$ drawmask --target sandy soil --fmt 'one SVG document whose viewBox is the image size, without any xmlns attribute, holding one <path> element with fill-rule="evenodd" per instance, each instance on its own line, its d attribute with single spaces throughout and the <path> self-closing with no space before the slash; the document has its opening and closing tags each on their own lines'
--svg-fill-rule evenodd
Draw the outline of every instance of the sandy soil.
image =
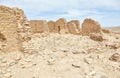
<svg viewBox="0 0 120 78">
<path fill-rule="evenodd" d="M 36 34 L 32 35 L 32 39 L 23 43 L 23 49 L 25 49 L 21 52 L 18 51 L 5 53 L 0 53 L 0 78 L 120 78 L 120 34 L 116 33 L 103 34 L 102 36 L 104 39 L 105 40 L 101 42 L 92 40 L 87 36 L 86 36 L 67 34 L 62 35 L 53 33 L 49 34 L 43 34 Z"/>
</svg>

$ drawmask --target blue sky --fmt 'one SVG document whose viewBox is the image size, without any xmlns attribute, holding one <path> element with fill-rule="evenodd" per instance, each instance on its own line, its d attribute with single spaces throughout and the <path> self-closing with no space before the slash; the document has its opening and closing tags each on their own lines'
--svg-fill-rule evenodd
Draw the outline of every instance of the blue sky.
<svg viewBox="0 0 120 78">
<path fill-rule="evenodd" d="M 4 5 L 12 7 L 18 7 L 24 10 L 25 13 L 28 19 L 36 19 L 53 20 L 58 20 L 56 19 L 63 17 L 61 18 L 66 18 L 68 21 L 74 19 L 80 20 L 80 23 L 82 23 L 85 18 L 91 18 L 98 21 L 101 25 L 102 26 L 120 26 L 120 0 L 0 0 L 0 5 Z"/>
</svg>

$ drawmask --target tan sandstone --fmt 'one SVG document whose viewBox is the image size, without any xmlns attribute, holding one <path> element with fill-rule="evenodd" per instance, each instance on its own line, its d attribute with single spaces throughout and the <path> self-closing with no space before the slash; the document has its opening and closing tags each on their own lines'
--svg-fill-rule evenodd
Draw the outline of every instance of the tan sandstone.
<svg viewBox="0 0 120 78">
<path fill-rule="evenodd" d="M 26 34 L 25 26 L 26 28 L 26 23 L 27 21 L 23 11 L 21 9 L 15 8 L 11 8 L 4 6 L 1 5 L 0 8 L 0 33 L 5 37 L 3 38 L 7 40 L 3 42 L 5 43 L 3 44 L 3 45 L 2 44 L 0 47 L 2 52 L 3 51 L 7 51 L 18 50 L 19 44 L 20 34 L 18 33 L 25 32 Z M 5 46 L 3 48 L 2 46 L 4 45 Z M 18 27 L 21 26 L 21 28 Z M 1 43 L 3 43 L 2 41 Z M 5 44 L 7 45 L 5 45 L 4 44 Z"/>
<path fill-rule="evenodd" d="M 67 33 L 67 29 L 66 25 L 67 23 L 66 19 L 62 18 L 58 19 L 55 23 L 55 32 L 58 33 Z"/>
<path fill-rule="evenodd" d="M 88 18 L 86 18 L 83 23 L 82 26 L 82 34 L 85 35 L 90 35 L 92 33 L 100 33 L 101 32 L 101 28 L 99 23 L 92 19 Z"/>
<path fill-rule="evenodd" d="M 47 22 L 44 20 L 31 20 L 29 21 L 31 29 L 33 33 L 39 33 L 48 32 L 49 30 Z"/>
<path fill-rule="evenodd" d="M 48 21 L 47 24 L 48 24 L 49 32 L 55 32 L 55 22 L 53 21 Z"/>
</svg>

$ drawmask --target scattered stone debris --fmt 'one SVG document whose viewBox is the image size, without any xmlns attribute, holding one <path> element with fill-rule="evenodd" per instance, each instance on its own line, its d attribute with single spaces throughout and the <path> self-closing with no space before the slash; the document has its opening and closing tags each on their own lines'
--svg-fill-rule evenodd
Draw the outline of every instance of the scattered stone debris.
<svg viewBox="0 0 120 78">
<path fill-rule="evenodd" d="M 105 46 L 110 48 L 111 49 L 118 49 L 120 47 L 118 45 L 114 44 L 108 45 L 110 44 L 106 44 Z"/>
<path fill-rule="evenodd" d="M 6 41 L 7 45 L 2 49 L 2 52 L 14 51 L 19 49 L 20 45 L 19 41 L 20 43 L 22 39 L 22 38 L 28 35 L 28 31 L 29 29 L 25 27 L 29 27 L 27 23 L 27 20 L 25 15 L 22 9 L 16 8 L 10 8 L 6 6 L 0 5 L 0 20 L 1 18 L 0 23 L 0 41 L 3 40 L 1 41 Z M 25 34 L 24 36 L 20 35 L 24 33 Z"/>
<path fill-rule="evenodd" d="M 84 62 L 88 63 L 86 64 L 90 64 L 94 61 L 93 60 L 92 58 L 84 58 Z"/>
<path fill-rule="evenodd" d="M 90 35 L 92 33 L 101 33 L 101 28 L 99 23 L 92 19 L 88 18 L 86 18 L 83 23 L 82 26 L 82 34 L 85 35 Z"/>
<path fill-rule="evenodd" d="M 76 51 L 72 51 L 73 54 L 80 54 L 82 52 Z"/>
<path fill-rule="evenodd" d="M 100 35 L 95 34 L 91 34 L 90 36 L 90 40 L 91 39 L 95 41 L 103 41 L 104 40 L 102 36 Z"/>
<path fill-rule="evenodd" d="M 120 54 L 119 53 L 115 53 L 108 59 L 115 62 L 120 62 Z"/>
</svg>

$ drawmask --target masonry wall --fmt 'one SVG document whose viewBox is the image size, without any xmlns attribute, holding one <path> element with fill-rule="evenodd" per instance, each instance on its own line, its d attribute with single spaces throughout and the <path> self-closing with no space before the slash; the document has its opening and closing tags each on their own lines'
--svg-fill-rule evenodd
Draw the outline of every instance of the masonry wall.
<svg viewBox="0 0 120 78">
<path fill-rule="evenodd" d="M 44 20 L 31 20 L 29 21 L 31 29 L 33 33 L 39 33 L 48 32 L 49 30 L 47 22 Z"/>
<path fill-rule="evenodd" d="M 0 6 L 0 32 L 6 39 L 6 40 L 2 42 L 1 40 L 0 44 L 1 43 L 0 49 L 1 49 L 0 51 L 6 52 L 18 50 L 20 46 L 20 33 L 26 33 L 25 26 L 26 28 L 25 24 L 26 26 L 26 21 L 27 21 L 23 11 L 21 9 L 15 8 L 11 8 L 4 6 Z"/>
</svg>

